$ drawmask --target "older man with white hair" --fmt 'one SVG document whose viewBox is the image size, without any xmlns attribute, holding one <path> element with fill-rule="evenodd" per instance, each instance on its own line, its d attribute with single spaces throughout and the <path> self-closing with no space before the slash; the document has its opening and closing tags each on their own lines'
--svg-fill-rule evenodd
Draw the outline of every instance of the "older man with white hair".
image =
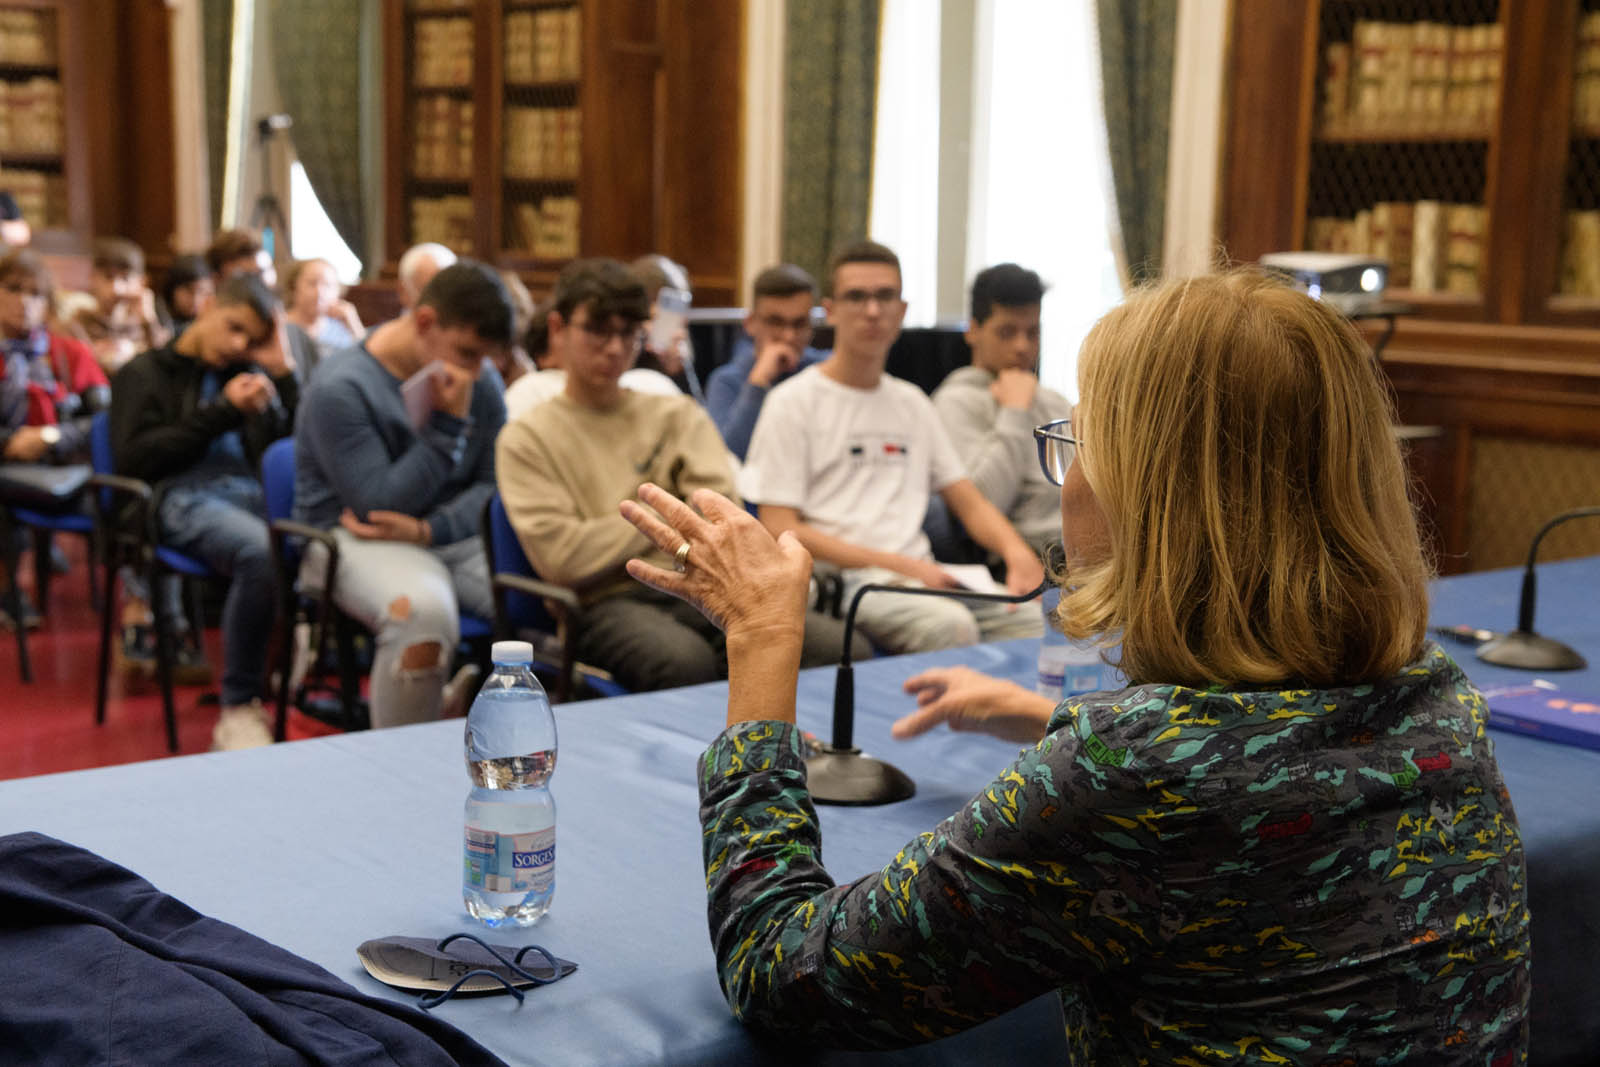
<svg viewBox="0 0 1600 1067">
<path fill-rule="evenodd" d="M 432 241 L 411 246 L 401 257 L 398 264 L 399 295 L 403 309 L 408 312 L 414 308 L 421 292 L 440 270 L 455 264 L 457 255 L 444 245 Z"/>
</svg>

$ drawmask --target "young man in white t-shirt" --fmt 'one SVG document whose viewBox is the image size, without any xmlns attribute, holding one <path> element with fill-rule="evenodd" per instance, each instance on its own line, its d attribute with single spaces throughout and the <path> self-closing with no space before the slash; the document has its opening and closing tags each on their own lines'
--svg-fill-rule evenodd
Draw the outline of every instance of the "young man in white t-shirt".
<svg viewBox="0 0 1600 1067">
<path fill-rule="evenodd" d="M 822 302 L 836 335 L 833 355 L 772 389 L 754 431 L 741 483 L 744 497 L 758 503 L 760 518 L 774 534 L 791 529 L 817 561 L 842 570 L 847 600 L 862 583 L 888 583 L 956 588 L 959 581 L 936 563 L 922 525 L 932 491 L 937 491 L 972 538 L 1005 561 L 1007 589 L 1019 593 L 1036 587 L 1044 576 L 1040 559 L 969 479 L 929 398 L 916 386 L 883 373 L 888 352 L 899 333 L 905 312 L 898 257 L 880 243 L 860 242 L 837 253 L 830 270 L 831 295 Z M 895 652 L 928 650 L 1041 632 L 1040 614 L 1031 608 L 882 593 L 863 598 L 856 622 L 875 644 Z"/>
</svg>

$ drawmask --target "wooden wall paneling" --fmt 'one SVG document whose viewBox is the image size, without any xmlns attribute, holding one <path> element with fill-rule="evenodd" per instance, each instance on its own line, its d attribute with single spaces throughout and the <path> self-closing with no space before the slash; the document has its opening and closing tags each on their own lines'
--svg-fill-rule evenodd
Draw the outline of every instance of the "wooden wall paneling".
<svg viewBox="0 0 1600 1067">
<path fill-rule="evenodd" d="M 660 249 L 684 263 L 691 273 L 696 304 L 707 307 L 739 305 L 743 194 L 741 174 L 742 82 L 744 35 L 742 0 L 678 0 L 663 6 L 664 78 Z"/>
<path fill-rule="evenodd" d="M 1229 118 L 1224 143 L 1219 232 L 1226 254 L 1236 262 L 1253 261 L 1264 253 L 1292 248 L 1303 228 L 1314 80 L 1318 5 L 1277 0 L 1234 0 L 1229 33 Z"/>
<path fill-rule="evenodd" d="M 1486 310 L 1491 321 L 1518 323 L 1546 318 L 1546 306 L 1557 282 L 1565 172 L 1570 141 L 1573 76 L 1573 49 L 1578 17 L 1577 5 L 1534 0 L 1503 0 L 1504 44 L 1498 113 L 1487 161 L 1488 232 L 1483 252 Z"/>
<path fill-rule="evenodd" d="M 585 41 L 581 106 L 583 110 L 581 244 L 582 254 L 614 256 L 625 260 L 655 249 L 659 228 L 657 132 L 661 91 L 662 44 L 659 35 L 658 0 L 595 0 L 584 7 Z"/>
</svg>

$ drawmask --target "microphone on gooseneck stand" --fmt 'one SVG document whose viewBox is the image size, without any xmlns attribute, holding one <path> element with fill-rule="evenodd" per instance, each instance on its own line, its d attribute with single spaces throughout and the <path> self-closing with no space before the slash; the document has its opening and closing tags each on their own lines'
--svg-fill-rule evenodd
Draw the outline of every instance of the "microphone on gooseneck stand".
<svg viewBox="0 0 1600 1067">
<path fill-rule="evenodd" d="M 815 745 L 815 754 L 806 760 L 808 788 L 814 801 L 827 804 L 867 806 L 897 802 L 914 796 L 915 786 L 911 779 L 889 763 L 864 755 L 853 743 L 854 691 L 851 652 L 856 614 L 863 597 L 870 592 L 1019 604 L 1039 597 L 1048 586 L 1048 578 L 1032 591 L 1018 595 L 885 584 L 866 584 L 856 589 L 846 614 L 841 661 L 836 676 L 833 711 L 833 743 Z"/>
<path fill-rule="evenodd" d="M 1587 517 L 1600 517 L 1600 507 L 1584 507 L 1565 512 L 1546 522 L 1535 535 L 1529 549 L 1520 595 L 1517 625 L 1515 630 L 1488 641 L 1479 647 L 1476 654 L 1481 660 L 1495 665 L 1530 670 L 1578 670 L 1586 667 L 1585 659 L 1566 644 L 1537 634 L 1533 628 L 1536 592 L 1535 562 L 1539 544 L 1548 532 L 1558 525 L 1573 519 Z"/>
</svg>

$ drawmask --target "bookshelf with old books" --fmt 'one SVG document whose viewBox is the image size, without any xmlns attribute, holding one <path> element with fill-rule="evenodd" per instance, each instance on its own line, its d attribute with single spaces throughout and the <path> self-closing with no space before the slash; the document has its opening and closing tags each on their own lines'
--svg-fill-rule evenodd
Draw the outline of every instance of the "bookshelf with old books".
<svg viewBox="0 0 1600 1067">
<path fill-rule="evenodd" d="M 71 0 L 0 0 L 0 189 L 10 190 L 35 232 L 35 242 L 46 251 L 76 252 L 86 248 L 89 224 L 89 190 L 83 126 L 78 98 L 83 63 L 78 59 L 80 4 Z"/>
<path fill-rule="evenodd" d="M 1422 476 L 1444 571 L 1513 562 L 1511 544 L 1526 552 L 1526 526 L 1568 502 L 1600 499 L 1600 0 L 1255 0 L 1234 0 L 1218 238 L 1233 260 L 1247 263 L 1270 251 L 1317 248 L 1373 255 L 1391 263 L 1391 296 L 1411 306 L 1381 354 L 1404 422 L 1441 427 L 1441 436 Z"/>
<path fill-rule="evenodd" d="M 659 250 L 686 262 L 706 295 L 732 297 L 737 275 L 737 110 L 741 23 L 739 0 L 392 0 L 386 11 L 385 60 L 388 95 L 388 257 L 391 264 L 409 244 L 432 239 L 520 273 L 536 290 L 547 287 L 562 263 L 581 254 L 633 255 Z M 680 218 L 702 216 L 710 209 L 721 217 L 698 232 L 678 226 Z"/>
</svg>

